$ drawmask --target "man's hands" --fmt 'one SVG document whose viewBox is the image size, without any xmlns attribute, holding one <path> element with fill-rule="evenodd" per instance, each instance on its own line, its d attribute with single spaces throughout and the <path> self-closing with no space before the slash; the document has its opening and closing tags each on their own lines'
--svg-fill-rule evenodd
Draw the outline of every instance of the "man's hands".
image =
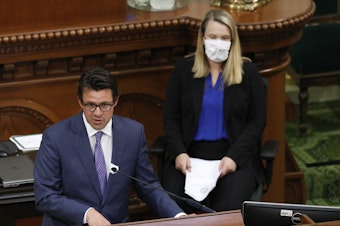
<svg viewBox="0 0 340 226">
<path fill-rule="evenodd" d="M 176 169 L 180 171 L 181 171 L 185 176 L 187 171 L 191 172 L 191 168 L 190 159 L 188 155 L 189 154 L 183 153 L 176 157 L 175 162 Z M 221 160 L 219 168 L 220 172 L 221 172 L 220 177 L 221 178 L 228 174 L 228 173 L 235 172 L 237 168 L 237 163 L 236 165 L 235 161 L 228 157 L 223 157 Z"/>
<path fill-rule="evenodd" d="M 101 214 L 93 208 L 91 208 L 87 213 L 86 218 L 87 224 L 90 226 L 108 226 L 112 224 Z"/>
</svg>

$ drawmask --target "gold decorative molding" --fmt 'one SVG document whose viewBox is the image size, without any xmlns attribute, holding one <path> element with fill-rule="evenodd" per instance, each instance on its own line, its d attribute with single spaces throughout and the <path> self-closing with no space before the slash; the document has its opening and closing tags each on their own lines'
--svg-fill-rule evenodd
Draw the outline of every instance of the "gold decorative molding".
<svg viewBox="0 0 340 226">
<path fill-rule="evenodd" d="M 212 5 L 220 7 L 224 7 L 232 9 L 240 10 L 253 11 L 259 7 L 263 6 L 269 2 L 271 0 L 214 0 L 213 4 Z"/>
<path fill-rule="evenodd" d="M 282 20 L 275 22 L 261 23 L 255 24 L 257 23 L 249 24 L 239 24 L 237 25 L 239 32 L 258 32 L 262 31 L 263 32 L 276 30 L 278 31 L 283 30 L 290 27 L 297 26 L 297 28 L 299 28 L 305 24 L 315 12 L 315 5 L 310 11 L 305 14 L 284 20 Z"/>
</svg>

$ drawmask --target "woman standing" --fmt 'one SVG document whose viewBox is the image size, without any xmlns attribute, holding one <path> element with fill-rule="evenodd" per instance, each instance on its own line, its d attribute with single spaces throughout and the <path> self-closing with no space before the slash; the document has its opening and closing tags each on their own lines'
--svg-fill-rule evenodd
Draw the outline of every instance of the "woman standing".
<svg viewBox="0 0 340 226">
<path fill-rule="evenodd" d="M 207 160 L 221 160 L 219 164 L 220 175 L 216 186 L 202 202 L 209 207 L 217 211 L 240 209 L 243 201 L 248 199 L 260 183 L 264 182 L 264 171 L 259 155 L 261 143 L 261 138 L 266 122 L 267 103 L 266 96 L 266 88 L 256 66 L 248 60 L 242 57 L 241 48 L 236 25 L 232 17 L 227 12 L 220 10 L 212 10 L 206 14 L 202 21 L 197 40 L 197 48 L 195 54 L 184 58 L 178 61 L 169 80 L 166 97 L 164 117 L 164 123 L 170 155 L 168 163 L 164 170 L 163 185 L 168 191 L 185 196 L 184 187 L 186 174 L 191 171 L 191 163 L 190 158 L 195 158 Z M 188 213 L 196 211 L 184 203 L 178 201 L 181 207 Z"/>
</svg>

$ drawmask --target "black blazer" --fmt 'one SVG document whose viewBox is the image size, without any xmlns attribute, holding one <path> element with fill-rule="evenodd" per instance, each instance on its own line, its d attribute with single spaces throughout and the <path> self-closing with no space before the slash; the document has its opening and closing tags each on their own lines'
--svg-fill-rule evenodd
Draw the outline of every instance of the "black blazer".
<svg viewBox="0 0 340 226">
<path fill-rule="evenodd" d="M 234 160 L 239 167 L 250 167 L 254 173 L 259 183 L 264 181 L 263 167 L 259 155 L 262 134 L 266 124 L 267 101 L 266 86 L 258 71 L 256 65 L 250 62 L 244 62 L 243 67 L 244 72 L 241 84 L 229 86 L 226 86 L 224 92 L 224 115 L 227 128 L 228 138 L 231 146 L 226 155 Z M 193 78 L 193 74 L 192 69 L 194 61 L 194 57 L 188 57 L 178 61 L 169 80 L 167 89 L 164 116 L 164 123 L 171 160 L 180 154 L 185 153 L 192 140 L 197 129 L 201 110 L 205 79 L 201 78 L 197 79 Z"/>
</svg>

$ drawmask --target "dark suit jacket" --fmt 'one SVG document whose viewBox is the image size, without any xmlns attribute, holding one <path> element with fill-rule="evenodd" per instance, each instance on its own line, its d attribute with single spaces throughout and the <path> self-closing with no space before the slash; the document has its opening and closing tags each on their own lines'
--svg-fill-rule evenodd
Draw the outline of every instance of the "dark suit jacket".
<svg viewBox="0 0 340 226">
<path fill-rule="evenodd" d="M 119 173 L 110 174 L 105 192 L 102 198 L 92 152 L 81 113 L 49 127 L 43 134 L 42 142 L 35 161 L 34 176 L 35 181 L 34 185 L 37 210 L 44 212 L 43 225 L 82 225 L 84 213 L 89 207 L 93 207 L 100 212 L 112 223 L 123 222 L 128 219 L 128 201 L 130 190 L 131 179 Z M 151 183 L 157 187 L 161 187 L 148 157 L 148 150 L 143 127 L 140 123 L 124 117 L 112 116 L 113 143 L 112 162 L 120 167 L 120 171 Z M 140 183 L 136 183 L 136 190 L 139 196 L 161 217 L 172 217 L 182 211 L 166 193 Z"/>
<path fill-rule="evenodd" d="M 263 169 L 259 155 L 259 148 L 261 144 L 261 138 L 266 122 L 267 103 L 266 94 L 266 86 L 255 65 L 247 61 L 243 65 L 244 74 L 241 84 L 224 87 L 224 114 L 229 141 L 231 146 L 226 155 L 233 159 L 240 168 L 246 166 L 251 168 L 259 182 L 263 182 L 264 178 Z M 188 57 L 178 61 L 170 78 L 168 84 L 164 115 L 164 121 L 171 161 L 178 155 L 186 152 L 194 136 L 197 129 L 201 110 L 203 96 L 205 79 L 203 78 L 197 79 L 193 78 L 192 65 L 193 67 L 194 57 Z"/>
</svg>

